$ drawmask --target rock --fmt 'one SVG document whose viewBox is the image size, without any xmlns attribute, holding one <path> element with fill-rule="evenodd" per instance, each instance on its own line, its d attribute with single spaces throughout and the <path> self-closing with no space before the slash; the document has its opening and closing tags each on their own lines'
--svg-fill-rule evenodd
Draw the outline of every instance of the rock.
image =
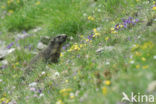
<svg viewBox="0 0 156 104">
<path fill-rule="evenodd" d="M 106 46 L 104 47 L 106 51 L 112 51 L 114 48 L 114 46 Z"/>
<path fill-rule="evenodd" d="M 114 48 L 114 46 L 106 46 L 104 47 L 98 48 L 96 51 L 96 53 L 99 53 L 105 51 L 112 51 Z"/>
<path fill-rule="evenodd" d="M 104 48 L 100 48 L 96 50 L 96 54 L 97 53 L 104 51 Z"/>
<path fill-rule="evenodd" d="M 41 30 L 43 28 L 39 27 L 36 27 L 38 28 L 33 29 L 33 32 L 37 32 Z"/>
<path fill-rule="evenodd" d="M 37 45 L 37 47 L 40 51 L 41 50 L 47 47 L 47 45 L 46 45 L 41 42 L 40 41 Z"/>
<path fill-rule="evenodd" d="M 12 48 L 10 49 L 0 49 L 0 60 L 4 60 L 4 59 L 6 56 L 16 50 L 14 49 L 16 48 Z"/>
<path fill-rule="evenodd" d="M 156 80 L 154 81 L 153 81 L 150 83 L 149 84 L 147 90 L 149 92 L 151 92 L 156 91 Z"/>
<path fill-rule="evenodd" d="M 33 82 L 29 84 L 29 87 L 33 87 L 37 85 L 37 83 L 35 82 Z"/>
<path fill-rule="evenodd" d="M 8 103 L 9 104 L 16 104 L 18 103 L 14 100 L 13 100 Z"/>
<path fill-rule="evenodd" d="M 40 38 L 42 39 L 40 40 L 43 44 L 48 45 L 49 41 L 50 41 L 50 37 L 46 36 Z"/>
<path fill-rule="evenodd" d="M 8 65 L 8 61 L 6 60 L 4 60 L 0 62 L 4 65 Z"/>
</svg>

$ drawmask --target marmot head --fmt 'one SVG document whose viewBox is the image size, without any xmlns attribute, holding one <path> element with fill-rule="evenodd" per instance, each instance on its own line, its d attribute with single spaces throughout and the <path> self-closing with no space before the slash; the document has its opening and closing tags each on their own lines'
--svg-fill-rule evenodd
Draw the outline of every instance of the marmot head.
<svg viewBox="0 0 156 104">
<path fill-rule="evenodd" d="M 50 44 L 60 44 L 60 45 L 64 43 L 66 41 L 67 37 L 67 35 L 66 34 L 63 34 L 59 35 L 53 38 L 50 42 Z"/>
</svg>

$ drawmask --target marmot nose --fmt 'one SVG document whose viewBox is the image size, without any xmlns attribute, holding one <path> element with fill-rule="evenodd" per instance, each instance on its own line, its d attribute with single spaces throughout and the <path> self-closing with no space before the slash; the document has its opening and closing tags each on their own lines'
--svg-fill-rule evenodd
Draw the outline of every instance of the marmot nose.
<svg viewBox="0 0 156 104">
<path fill-rule="evenodd" d="M 67 35 L 66 34 L 62 34 L 63 37 L 66 38 L 67 38 Z"/>
</svg>

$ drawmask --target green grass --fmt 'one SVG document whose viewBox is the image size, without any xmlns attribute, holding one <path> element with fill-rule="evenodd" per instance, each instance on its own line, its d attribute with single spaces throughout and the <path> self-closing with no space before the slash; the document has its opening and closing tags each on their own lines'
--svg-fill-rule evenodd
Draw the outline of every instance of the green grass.
<svg viewBox="0 0 156 104">
<path fill-rule="evenodd" d="M 13 5 L 9 6 L 5 0 L 1 0 L 0 6 L 5 6 L 5 8 L 1 8 L 0 11 L 9 11 L 10 9 L 14 11 L 12 14 L 1 14 L 5 15 L 4 19 L 0 19 L 0 33 L 1 31 L 0 40 L 5 40 L 7 45 L 14 41 L 17 34 L 25 31 L 29 34 L 35 34 L 17 42 L 20 44 L 21 49 L 17 49 L 16 44 L 12 46 L 17 50 L 5 58 L 8 60 L 9 64 L 8 68 L 0 70 L 0 79 L 3 79 L 0 83 L 0 104 L 3 101 L 9 102 L 14 100 L 19 104 L 54 104 L 59 101 L 62 101 L 58 104 L 116 104 L 122 100 L 122 91 L 129 95 L 133 92 L 143 94 L 154 94 L 151 92 L 147 93 L 147 88 L 149 84 L 156 79 L 156 70 L 155 72 L 156 65 L 154 64 L 156 60 L 153 58 L 156 54 L 155 22 L 152 26 L 145 26 L 148 19 L 156 12 L 151 9 L 152 3 L 153 2 L 147 3 L 143 0 L 136 2 L 136 0 L 126 0 L 128 1 L 120 0 L 99 0 L 96 2 L 88 0 L 40 0 L 39 4 L 37 0 L 23 0 L 19 4 L 13 1 Z M 45 64 L 44 62 L 40 62 L 35 65 L 36 66 L 31 74 L 26 76 L 27 79 L 23 84 L 19 78 L 24 74 L 22 69 L 26 67 L 26 63 L 30 61 L 34 55 L 33 53 L 36 49 L 37 44 L 40 39 L 40 36 L 54 36 L 63 33 L 73 37 L 73 40 L 68 40 L 69 47 L 65 50 L 62 50 L 63 56 L 61 56 L 58 64 Z M 114 34 L 111 30 L 116 24 L 121 23 L 123 18 L 133 17 L 142 21 L 127 29 L 123 28 L 119 30 Z M 92 34 L 95 27 L 98 33 L 102 34 L 94 38 L 91 41 L 87 42 L 88 36 Z M 30 90 L 29 84 L 33 82 L 37 82 L 36 87 L 30 87 L 36 89 L 34 92 Z M 33 29 L 39 27 L 43 28 L 39 32 L 34 32 Z M 32 50 L 25 49 L 24 47 L 30 45 L 32 46 Z M 104 50 L 98 53 L 95 51 L 100 48 L 104 48 Z M 92 20 L 88 20 L 89 15 L 90 16 L 95 19 Z M 112 50 L 108 49 L 108 46 L 113 46 Z M 138 16 L 133 15 L 138 11 Z M 66 91 L 61 92 L 62 89 L 66 89 Z M 45 94 L 40 98 L 40 94 Z M 135 44 L 139 47 L 134 47 Z M 45 74 L 41 73 L 45 72 Z"/>
</svg>

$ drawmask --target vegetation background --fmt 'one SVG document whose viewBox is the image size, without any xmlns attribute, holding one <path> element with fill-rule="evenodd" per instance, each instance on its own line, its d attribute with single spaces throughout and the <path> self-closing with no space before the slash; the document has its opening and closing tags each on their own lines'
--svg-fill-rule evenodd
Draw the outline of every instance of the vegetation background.
<svg viewBox="0 0 156 104">
<path fill-rule="evenodd" d="M 121 101 L 123 91 L 129 95 L 133 92 L 136 94 L 155 94 L 156 66 L 156 43 L 155 30 L 156 26 L 155 22 L 156 6 L 155 0 L 0 0 L 0 41 L 5 41 L 6 49 L 16 49 L 4 59 L 7 60 L 7 64 L 4 68 L 3 62 L 0 61 L 1 68 L 0 71 L 0 103 L 5 104 L 81 104 L 126 104 Z M 40 37 L 45 36 L 53 37 L 59 34 L 67 34 L 69 38 L 62 50 L 61 56 L 58 64 L 50 64 L 48 65 L 43 62 L 38 63 L 33 71 L 27 78 L 26 84 L 21 84 L 20 78 L 23 73 L 23 68 L 27 66 L 24 65 L 31 60 L 35 52 L 38 52 L 37 45 L 40 40 Z M 0 44 L 0 51 L 1 49 L 1 42 Z"/>
</svg>

